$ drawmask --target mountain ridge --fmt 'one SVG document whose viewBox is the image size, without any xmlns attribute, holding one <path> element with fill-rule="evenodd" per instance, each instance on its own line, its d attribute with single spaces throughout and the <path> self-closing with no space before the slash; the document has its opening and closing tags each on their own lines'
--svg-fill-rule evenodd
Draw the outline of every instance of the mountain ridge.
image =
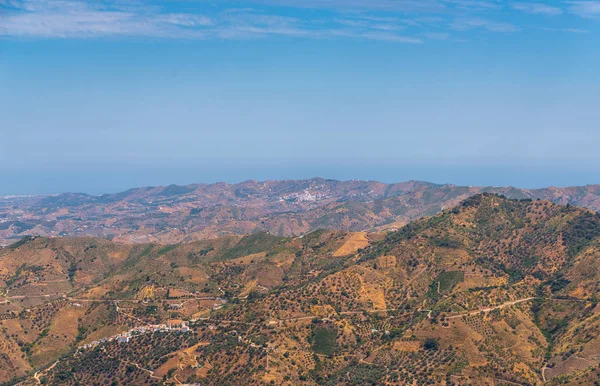
<svg viewBox="0 0 600 386">
<path fill-rule="evenodd" d="M 373 181 L 341 181 L 319 178 L 304 180 L 282 180 L 258 181 L 250 180 L 235 184 L 222 183 L 208 184 L 173 185 L 135 188 L 119 193 L 96 196 L 78 193 L 66 193 L 58 195 L 0 199 L 0 243 L 6 245 L 25 235 L 61 236 L 65 235 L 106 237 L 120 242 L 131 243 L 148 242 L 171 243 L 216 237 L 227 234 L 244 234 L 263 230 L 281 236 L 301 235 L 319 228 L 333 228 L 352 231 L 373 231 L 397 228 L 417 218 L 432 215 L 473 195 L 483 192 L 503 194 L 510 198 L 551 199 L 555 203 L 583 206 L 595 211 L 600 211 L 600 185 L 560 188 L 554 187 L 530 190 L 511 187 L 479 187 L 411 181 L 389 184 Z"/>
</svg>

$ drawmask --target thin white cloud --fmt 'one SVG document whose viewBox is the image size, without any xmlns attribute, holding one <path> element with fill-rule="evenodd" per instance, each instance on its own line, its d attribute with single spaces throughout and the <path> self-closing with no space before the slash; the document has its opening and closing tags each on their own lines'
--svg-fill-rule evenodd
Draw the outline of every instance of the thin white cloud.
<svg viewBox="0 0 600 386">
<path fill-rule="evenodd" d="M 358 32 L 347 30 L 333 30 L 329 31 L 332 36 L 345 37 L 357 39 L 374 40 L 391 42 L 411 44 L 421 44 L 425 42 L 422 39 L 418 38 L 402 36 L 390 33 L 376 31 Z"/>
<path fill-rule="evenodd" d="M 0 36 L 47 38 L 92 38 L 115 37 L 142 37 L 188 39 L 206 39 L 210 38 L 231 39 L 246 39 L 279 36 L 314 38 L 336 38 L 341 37 L 376 40 L 403 43 L 421 43 L 422 39 L 396 35 L 401 26 L 363 18 L 364 26 L 339 25 L 337 29 L 331 27 L 333 23 L 324 23 L 318 20 L 304 19 L 265 13 L 251 9 L 226 9 L 210 15 L 186 13 L 161 13 L 161 9 L 136 5 L 135 3 L 110 3 L 102 2 L 90 3 L 78 0 L 0 0 L 0 5 L 10 9 L 0 19 Z"/>
<path fill-rule="evenodd" d="M 498 9 L 502 7 L 501 0 L 253 0 L 254 3 L 283 7 L 318 9 L 325 9 L 349 11 L 385 11 L 408 12 L 441 13 L 446 13 L 453 8 L 473 10 L 483 10 Z M 221 0 L 224 2 L 232 2 L 235 0 Z M 210 0 L 197 0 L 209 2 Z"/>
<path fill-rule="evenodd" d="M 232 0 L 174 0 L 170 3 L 154 1 L 125 0 L 0 0 L 0 36 L 40 38 L 111 38 L 128 37 L 186 39 L 247 39 L 280 36 L 317 39 L 332 38 L 364 39 L 415 44 L 422 43 L 426 39 L 445 40 L 451 31 L 481 31 L 507 33 L 520 31 L 520 26 L 504 21 L 493 21 L 496 14 L 506 20 L 506 11 L 511 9 L 533 14 L 560 15 L 564 10 L 538 2 L 518 2 L 510 4 L 509 9 L 503 0 L 250 0 L 254 7 L 238 8 L 240 3 Z M 600 0 L 572 0 L 562 4 L 568 12 L 585 17 L 600 17 Z M 321 10 L 315 13 L 302 10 L 291 12 L 280 7 L 291 7 Z"/>
<path fill-rule="evenodd" d="M 527 13 L 532 14 L 536 14 L 550 16 L 556 16 L 561 14 L 564 12 L 561 8 L 541 3 L 514 3 L 511 8 Z"/>
<path fill-rule="evenodd" d="M 437 0 L 254 0 L 253 2 L 259 4 L 263 4 L 282 7 L 305 8 L 333 9 L 340 10 L 377 10 L 394 11 L 417 12 L 438 12 L 446 8 L 445 4 L 441 1 Z M 224 2 L 233 2 L 225 0 Z"/>
<path fill-rule="evenodd" d="M 320 36 L 319 34 L 311 31 L 292 27 L 274 26 L 230 26 L 232 27 L 217 28 L 211 31 L 214 36 L 225 39 L 248 39 L 265 37 L 271 35 L 275 35 L 293 37 L 305 37 L 316 38 Z"/>
<path fill-rule="evenodd" d="M 171 24 L 174 25 L 189 27 L 205 26 L 209 26 L 213 24 L 213 22 L 210 17 L 200 15 L 196 15 L 184 14 L 177 13 L 173 14 L 158 15 L 153 18 L 154 22 Z"/>
<path fill-rule="evenodd" d="M 211 25 L 210 18 L 202 15 L 141 13 L 124 11 L 107 11 L 102 4 L 92 5 L 84 2 L 74 1 L 24 1 L 19 3 L 15 2 L 10 5 L 20 10 L 19 12 L 7 13 L 0 20 L 0 35 L 28 37 L 57 38 L 83 38 L 105 36 L 133 36 L 166 37 L 188 33 L 187 28 Z"/>
<path fill-rule="evenodd" d="M 423 34 L 424 37 L 435 40 L 446 40 L 450 37 L 450 33 L 435 32 L 428 32 Z"/>
<path fill-rule="evenodd" d="M 582 34 L 589 33 L 590 31 L 582 29 L 574 28 L 544 28 L 542 29 L 546 31 L 557 32 L 562 32 L 573 33 Z"/>
<path fill-rule="evenodd" d="M 511 33 L 520 31 L 520 27 L 514 25 L 509 23 L 492 21 L 482 18 L 461 18 L 456 20 L 451 24 L 450 28 L 457 31 L 467 31 L 477 29 L 481 29 L 493 32 Z"/>
<path fill-rule="evenodd" d="M 400 22 L 408 26 L 419 27 L 434 25 L 439 25 L 445 21 L 442 17 L 432 16 L 430 17 L 420 17 L 409 19 L 401 19 Z"/>
<path fill-rule="evenodd" d="M 356 36 L 372 40 L 376 40 L 394 42 L 412 44 L 422 44 L 423 40 L 419 38 L 400 36 L 395 34 L 383 32 L 367 32 Z"/>
<path fill-rule="evenodd" d="M 341 18 L 335 18 L 334 22 L 340 25 L 361 29 L 387 31 L 398 31 L 407 28 L 396 18 L 381 18 L 365 16 L 360 15 L 360 16 Z"/>
<path fill-rule="evenodd" d="M 448 4 L 450 4 L 460 9 L 474 10 L 479 11 L 483 11 L 496 10 L 502 8 L 502 4 L 497 1 L 475 0 L 443 0 Z"/>
<path fill-rule="evenodd" d="M 600 18 L 600 1 L 568 1 L 567 4 L 569 4 L 569 12 L 578 16 L 586 18 Z"/>
</svg>

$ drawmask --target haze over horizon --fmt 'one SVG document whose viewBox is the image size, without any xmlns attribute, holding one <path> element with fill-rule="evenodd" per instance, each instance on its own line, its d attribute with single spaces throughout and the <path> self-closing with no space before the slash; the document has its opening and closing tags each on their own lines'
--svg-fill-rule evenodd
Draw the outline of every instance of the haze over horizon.
<svg viewBox="0 0 600 386">
<path fill-rule="evenodd" d="M 452 184 L 460 186 L 510 186 L 528 189 L 593 185 L 600 181 L 600 175 L 597 170 L 542 167 L 510 166 L 466 166 L 458 167 L 420 166 L 398 167 L 361 165 L 363 166 L 330 168 L 308 167 L 270 167 L 254 168 L 232 167 L 214 170 L 204 170 L 176 167 L 162 167 L 114 172 L 97 170 L 54 173 L 50 172 L 6 174 L 0 176 L 4 183 L 0 188 L 0 196 L 70 193 L 83 193 L 95 195 L 117 193 L 134 188 L 150 186 L 184 185 L 200 183 L 238 183 L 250 180 L 264 181 L 271 180 L 295 180 L 317 178 L 325 178 L 343 181 L 352 180 L 363 180 L 393 183 L 415 180 L 440 184 Z"/>
</svg>

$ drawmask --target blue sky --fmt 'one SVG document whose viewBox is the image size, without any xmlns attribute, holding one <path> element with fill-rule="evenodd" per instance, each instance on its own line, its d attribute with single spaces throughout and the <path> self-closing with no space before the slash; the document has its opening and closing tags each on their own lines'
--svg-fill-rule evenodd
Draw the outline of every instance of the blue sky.
<svg viewBox="0 0 600 386">
<path fill-rule="evenodd" d="M 600 183 L 600 107 L 600 1 L 408 0 L 360 0 L 160 1 L 0 0 L 0 194 L 50 193 L 63 191 L 110 192 L 140 185 L 322 176 L 345 179 L 355 178 L 394 181 L 417 179 L 475 185 L 515 185 L 527 187 Z"/>
</svg>

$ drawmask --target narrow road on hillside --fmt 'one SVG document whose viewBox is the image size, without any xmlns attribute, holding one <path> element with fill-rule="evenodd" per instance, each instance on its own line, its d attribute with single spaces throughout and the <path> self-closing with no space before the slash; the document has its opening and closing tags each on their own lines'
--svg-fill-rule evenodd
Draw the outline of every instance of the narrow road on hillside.
<svg viewBox="0 0 600 386">
<path fill-rule="evenodd" d="M 64 293 L 59 293 L 39 295 L 19 295 L 7 296 L 9 290 L 4 297 L 10 300 L 20 299 L 41 298 L 58 297 L 69 301 L 80 302 L 134 302 L 138 302 L 143 301 L 140 299 L 121 299 L 99 298 L 79 298 L 69 297 Z M 215 296 L 205 297 L 197 297 L 185 298 L 177 299 L 184 302 L 196 300 L 215 300 L 220 299 Z M 163 300 L 168 300 L 166 299 L 160 299 Z"/>
<path fill-rule="evenodd" d="M 547 368 L 547 364 L 545 364 L 541 371 L 542 378 L 543 382 L 546 382 L 547 381 L 545 376 L 545 372 L 548 367 Z"/>
<path fill-rule="evenodd" d="M 152 378 L 161 380 L 163 378 L 158 377 L 154 375 L 154 371 L 147 369 L 134 362 L 118 358 L 116 358 L 113 356 L 106 354 L 107 357 L 112 359 L 116 359 L 126 364 L 134 366 L 138 369 L 147 373 Z"/>
<path fill-rule="evenodd" d="M 464 316 L 472 316 L 480 314 L 481 312 L 488 313 L 497 309 L 501 309 L 503 308 L 512 306 L 521 303 L 536 299 L 536 297 L 531 297 L 523 299 L 507 302 L 502 304 L 494 307 L 486 308 L 457 315 L 446 317 L 446 319 L 453 319 L 460 318 Z"/>
<path fill-rule="evenodd" d="M 124 360 L 120 360 L 123 362 L 127 364 L 132 365 L 139 369 L 140 370 L 148 373 L 151 378 L 157 379 L 161 380 L 161 378 L 154 375 L 154 371 L 147 369 L 142 367 L 138 364 L 137 363 Z"/>
<path fill-rule="evenodd" d="M 35 378 L 38 383 L 38 384 L 42 384 L 41 379 L 40 381 L 39 375 L 40 373 L 44 373 L 44 372 L 52 370 L 59 362 L 60 361 L 56 361 L 55 363 L 46 369 L 41 371 L 36 372 L 33 377 Z"/>
<path fill-rule="evenodd" d="M 427 271 L 427 267 L 425 267 L 418 272 L 411 278 L 406 282 L 406 286 L 410 284 L 419 277 L 426 271 Z"/>
</svg>

